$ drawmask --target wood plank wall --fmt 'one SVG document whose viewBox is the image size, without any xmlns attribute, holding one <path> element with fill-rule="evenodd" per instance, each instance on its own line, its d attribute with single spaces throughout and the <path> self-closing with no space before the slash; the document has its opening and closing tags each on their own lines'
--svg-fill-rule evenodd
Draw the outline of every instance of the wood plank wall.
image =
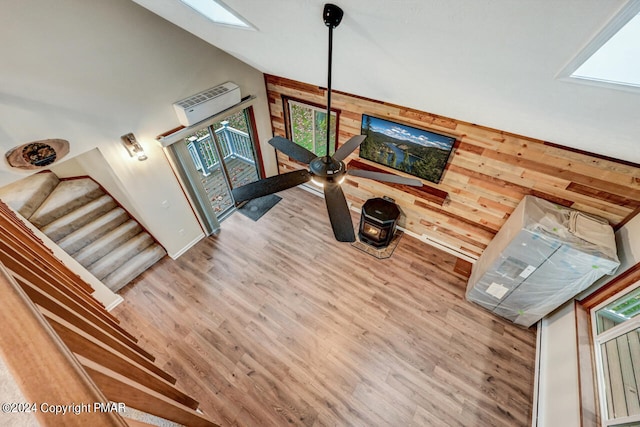
<svg viewBox="0 0 640 427">
<path fill-rule="evenodd" d="M 448 192 L 448 199 L 442 206 L 427 199 L 383 184 L 360 178 L 349 178 L 343 187 L 348 200 L 359 210 L 364 200 L 385 195 L 394 198 L 401 207 L 406 217 L 401 225 L 424 238 L 445 245 L 447 248 L 477 259 L 524 195 L 532 195 L 606 218 L 615 227 L 628 220 L 640 206 L 640 165 L 633 164 L 578 151 L 547 142 L 400 106 L 335 91 L 332 97 L 332 106 L 339 111 L 339 145 L 360 132 L 362 113 L 457 137 L 456 146 L 440 184 L 423 181 L 427 186 Z M 326 90 L 320 87 L 265 74 L 273 134 L 286 137 L 283 96 L 326 106 Z M 303 167 L 278 152 L 278 164 L 280 173 Z M 358 158 L 357 152 L 347 160 L 356 159 L 392 173 L 402 173 Z"/>
</svg>

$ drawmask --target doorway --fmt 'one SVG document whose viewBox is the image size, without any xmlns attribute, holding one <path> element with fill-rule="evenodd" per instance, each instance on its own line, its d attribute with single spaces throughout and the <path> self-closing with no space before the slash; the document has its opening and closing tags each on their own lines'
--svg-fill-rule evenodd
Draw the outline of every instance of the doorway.
<svg viewBox="0 0 640 427">
<path fill-rule="evenodd" d="M 252 111 L 250 107 L 227 116 L 209 125 L 196 129 L 181 140 L 171 145 L 171 150 L 178 162 L 184 179 L 189 185 L 188 191 L 196 203 L 196 208 L 209 234 L 217 232 L 220 227 L 219 223 L 236 209 L 231 189 L 259 180 L 263 175 L 260 156 L 254 131 Z"/>
</svg>

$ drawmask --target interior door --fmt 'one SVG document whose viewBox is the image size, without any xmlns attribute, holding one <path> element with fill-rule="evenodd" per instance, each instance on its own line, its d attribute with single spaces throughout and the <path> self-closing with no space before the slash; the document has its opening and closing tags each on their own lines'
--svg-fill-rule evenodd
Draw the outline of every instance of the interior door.
<svg viewBox="0 0 640 427">
<path fill-rule="evenodd" d="M 219 223 L 236 209 L 231 189 L 261 179 L 261 162 L 253 134 L 252 115 L 249 108 L 236 113 L 232 114 L 210 125 L 195 130 L 181 141 L 170 146 L 182 170 L 181 175 L 189 187 L 188 191 L 197 205 L 196 208 L 209 234 L 216 232 L 220 229 Z"/>
</svg>

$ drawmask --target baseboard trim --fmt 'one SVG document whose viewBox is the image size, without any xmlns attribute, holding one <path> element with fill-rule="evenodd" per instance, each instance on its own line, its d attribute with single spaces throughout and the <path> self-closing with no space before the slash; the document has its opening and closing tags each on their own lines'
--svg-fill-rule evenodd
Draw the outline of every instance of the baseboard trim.
<svg viewBox="0 0 640 427">
<path fill-rule="evenodd" d="M 124 298 L 119 295 L 116 294 L 116 298 L 107 306 L 106 305 L 105 309 L 110 312 L 112 310 L 125 300 L 124 299 Z"/>
<path fill-rule="evenodd" d="M 182 249 L 175 253 L 168 253 L 169 257 L 175 260 L 177 259 L 204 238 L 206 237 L 204 233 L 202 233 L 192 241 L 182 248 Z"/>
<path fill-rule="evenodd" d="M 459 258 L 467 261 L 473 264 L 477 261 L 478 257 L 469 253 L 460 250 L 456 248 L 452 248 L 447 245 L 446 244 L 426 235 L 413 232 L 402 227 L 398 226 L 397 228 L 405 232 L 406 234 L 415 238 L 436 248 L 455 256 Z"/>
</svg>

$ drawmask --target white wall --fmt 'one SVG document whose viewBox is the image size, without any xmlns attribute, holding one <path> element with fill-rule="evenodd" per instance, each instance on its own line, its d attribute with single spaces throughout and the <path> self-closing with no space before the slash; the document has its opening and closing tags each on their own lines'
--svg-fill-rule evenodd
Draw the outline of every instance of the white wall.
<svg viewBox="0 0 640 427">
<path fill-rule="evenodd" d="M 580 409 L 578 382 L 577 348 L 574 303 L 570 302 L 543 319 L 540 323 L 541 327 L 538 332 L 541 336 L 539 341 L 540 345 L 541 355 L 539 366 L 538 409 L 536 426 L 557 426 L 576 427 L 580 426 Z"/>
<path fill-rule="evenodd" d="M 89 176 L 99 183 L 131 214 L 141 223 L 141 216 L 129 199 L 126 187 L 119 179 L 98 148 L 94 149 L 68 159 L 64 159 L 60 162 L 53 164 L 50 168 L 58 177 L 62 178 L 82 176 Z"/>
<path fill-rule="evenodd" d="M 128 0 L 91 1 L 73 0 L 26 0 L 3 3 L 0 18 L 0 82 L 0 148 L 5 152 L 15 146 L 40 139 L 62 138 L 70 141 L 70 158 L 98 148 L 113 174 L 114 181 L 122 184 L 125 200 L 121 200 L 171 253 L 179 253 L 201 235 L 201 230 L 183 194 L 155 137 L 179 125 L 171 104 L 175 101 L 228 80 L 239 84 L 243 96 L 255 94 L 258 98 L 255 108 L 258 130 L 268 174 L 276 172 L 274 152 L 266 143 L 272 135 L 263 76 L 260 72 L 190 34 Z M 150 158 L 142 163 L 129 157 L 121 144 L 120 136 L 133 131 Z M 4 163 L 0 168 L 0 186 L 21 178 L 25 174 L 11 170 Z"/>
<path fill-rule="evenodd" d="M 616 232 L 616 241 L 618 249 L 618 254 L 621 264 L 615 275 L 607 280 L 607 282 L 616 277 L 640 261 L 640 215 L 638 215 L 631 220 Z M 596 289 L 589 289 L 590 293 Z"/>
<path fill-rule="evenodd" d="M 539 396 L 538 405 L 538 421 L 537 426 L 542 427 L 546 426 L 551 427 L 560 425 L 568 427 L 579 426 L 579 395 L 576 316 L 574 302 L 569 302 L 541 321 L 539 332 L 542 336 L 540 348 Z M 590 294 L 626 270 L 640 261 L 640 214 L 616 231 L 616 241 L 618 249 L 618 254 L 621 264 L 615 275 L 605 277 L 579 296 L 579 300 Z"/>
</svg>

